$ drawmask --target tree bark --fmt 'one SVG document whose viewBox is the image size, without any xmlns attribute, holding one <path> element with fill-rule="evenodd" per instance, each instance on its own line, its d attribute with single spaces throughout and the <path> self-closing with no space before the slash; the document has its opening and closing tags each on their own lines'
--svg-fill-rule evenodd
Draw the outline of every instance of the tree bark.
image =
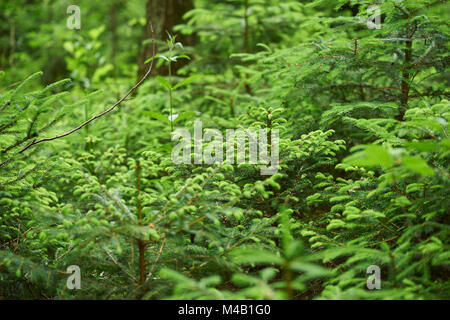
<svg viewBox="0 0 450 320">
<path fill-rule="evenodd" d="M 168 38 L 167 31 L 172 35 L 174 34 L 173 26 L 187 22 L 183 19 L 183 15 L 190 10 L 194 8 L 194 4 L 193 0 L 167 0 L 163 1 L 153 0 L 146 0 L 146 26 L 144 27 L 141 48 L 138 59 L 139 68 L 138 69 L 138 78 L 142 77 L 146 70 L 145 61 L 151 57 L 152 52 L 151 43 L 142 44 L 146 40 L 151 38 L 151 31 L 149 27 L 149 21 L 152 21 L 155 33 L 155 40 L 157 43 L 162 41 L 165 42 Z M 195 44 L 195 36 L 191 35 L 186 36 L 186 35 L 179 34 L 176 39 L 183 44 L 189 46 Z M 172 70 L 174 73 L 186 63 L 185 59 L 180 59 L 177 63 L 173 63 Z M 155 70 L 156 74 L 164 75 L 168 74 L 168 70 L 167 66 L 163 66 Z"/>
<path fill-rule="evenodd" d="M 109 27 L 111 35 L 111 48 L 110 55 L 111 61 L 114 67 L 113 72 L 115 76 L 117 73 L 117 63 L 116 59 L 118 50 L 119 39 L 118 28 L 120 24 L 119 17 L 119 13 L 123 7 L 123 3 L 117 0 L 115 0 L 110 2 L 109 13 Z"/>
</svg>

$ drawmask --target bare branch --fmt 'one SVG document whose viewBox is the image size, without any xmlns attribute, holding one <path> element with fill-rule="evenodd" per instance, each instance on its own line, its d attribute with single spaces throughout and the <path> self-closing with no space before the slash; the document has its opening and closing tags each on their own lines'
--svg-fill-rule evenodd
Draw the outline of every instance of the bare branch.
<svg viewBox="0 0 450 320">
<path fill-rule="evenodd" d="M 154 60 L 152 59 L 148 70 L 141 80 L 134 85 L 122 98 L 115 103 L 108 109 L 99 114 L 96 115 L 81 124 L 75 128 L 65 133 L 50 138 L 46 138 L 37 140 L 34 140 L 18 152 L 21 153 L 33 146 L 43 142 L 50 141 L 62 138 L 71 134 L 79 130 L 91 122 L 105 115 L 113 110 L 124 101 L 126 101 L 129 95 L 139 87 L 146 79 L 150 74 L 152 70 L 153 66 Z M 154 59 L 156 54 L 156 49 L 154 37 L 154 32 L 153 27 L 151 21 L 149 23 L 151 28 L 152 34 L 153 53 L 152 54 Z"/>
</svg>

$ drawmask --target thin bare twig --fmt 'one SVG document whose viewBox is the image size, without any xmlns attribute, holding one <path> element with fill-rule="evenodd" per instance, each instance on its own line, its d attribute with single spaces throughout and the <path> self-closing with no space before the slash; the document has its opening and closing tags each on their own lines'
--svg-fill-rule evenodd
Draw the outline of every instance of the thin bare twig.
<svg viewBox="0 0 450 320">
<path fill-rule="evenodd" d="M 116 265 L 125 273 L 136 282 L 138 282 L 137 278 L 132 274 L 127 271 L 111 254 L 108 249 L 102 246 L 102 248 L 107 254 L 115 265 Z"/>
<path fill-rule="evenodd" d="M 0 108 L 0 112 L 1 112 L 5 109 L 10 105 L 11 101 L 7 101 L 5 105 L 4 106 Z"/>
<path fill-rule="evenodd" d="M 0 93 L 7 89 L 11 88 L 23 82 L 23 80 L 16 82 L 5 87 L 1 89 L 0 88 Z"/>
<path fill-rule="evenodd" d="M 147 279 L 151 279 L 151 277 L 153 274 L 155 267 L 159 260 L 161 256 L 165 243 L 165 239 L 163 239 L 162 243 L 159 250 L 158 255 L 153 264 L 151 270 L 148 274 Z"/>
<path fill-rule="evenodd" d="M 99 114 L 96 115 L 81 124 L 75 128 L 65 133 L 50 138 L 46 138 L 37 140 L 34 140 L 18 152 L 21 153 L 33 146 L 43 142 L 50 141 L 62 138 L 71 134 L 79 130 L 91 122 L 105 115 L 113 110 L 124 101 L 128 98 L 128 96 L 140 86 L 146 79 L 150 74 L 153 68 L 154 59 L 153 58 L 147 72 L 144 76 L 143 76 L 141 80 L 134 85 L 122 98 L 115 103 L 108 109 Z M 152 34 L 153 53 L 152 54 L 154 58 L 156 54 L 156 48 L 154 38 L 154 32 L 153 27 L 151 22 L 149 22 L 151 28 Z"/>
</svg>

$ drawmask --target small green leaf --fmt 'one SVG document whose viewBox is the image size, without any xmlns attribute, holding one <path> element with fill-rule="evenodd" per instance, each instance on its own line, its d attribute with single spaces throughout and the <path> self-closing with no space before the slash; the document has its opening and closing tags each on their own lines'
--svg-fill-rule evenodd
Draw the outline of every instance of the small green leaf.
<svg viewBox="0 0 450 320">
<path fill-rule="evenodd" d="M 152 118 L 163 121 L 164 122 L 170 123 L 170 120 L 165 116 L 164 115 L 157 112 L 148 111 L 144 111 L 146 112 L 144 113 Z"/>
<path fill-rule="evenodd" d="M 418 151 L 427 152 L 432 152 L 436 150 L 437 143 L 435 141 L 431 140 L 424 140 L 422 141 L 418 141 L 408 142 L 405 144 L 409 147 L 407 148 L 413 149 Z"/>
<path fill-rule="evenodd" d="M 174 123 L 176 123 L 180 121 L 191 117 L 192 116 L 193 116 L 197 114 L 194 112 L 187 112 L 183 113 L 176 118 L 173 122 Z"/>
<path fill-rule="evenodd" d="M 364 150 L 353 154 L 350 156 L 344 159 L 344 162 L 348 164 L 353 165 L 365 167 L 377 166 L 378 165 L 382 166 L 383 168 L 387 168 L 392 166 L 393 162 L 391 157 L 387 150 L 383 146 L 377 145 L 364 145 Z"/>
<path fill-rule="evenodd" d="M 432 168 L 428 166 L 427 162 L 423 159 L 417 156 L 406 156 L 402 158 L 402 162 L 404 166 L 412 171 L 419 173 L 423 175 L 428 175 L 433 176 L 434 172 Z"/>
<path fill-rule="evenodd" d="M 160 84 L 168 90 L 170 90 L 172 87 L 170 83 L 163 77 L 161 76 L 157 76 L 156 78 Z"/>
<path fill-rule="evenodd" d="M 199 77 L 200 79 L 200 75 L 195 75 L 190 77 L 189 77 L 178 83 L 173 87 L 174 90 L 180 88 L 180 87 L 188 85 L 192 83 L 198 79 Z"/>
</svg>

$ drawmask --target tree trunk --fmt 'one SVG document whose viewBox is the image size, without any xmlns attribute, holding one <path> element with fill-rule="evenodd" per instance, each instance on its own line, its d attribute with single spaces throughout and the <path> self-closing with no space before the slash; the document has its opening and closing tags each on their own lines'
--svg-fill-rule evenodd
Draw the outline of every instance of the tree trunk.
<svg viewBox="0 0 450 320">
<path fill-rule="evenodd" d="M 118 28 L 120 24 L 119 19 L 119 13 L 123 8 L 123 3 L 119 2 L 118 0 L 110 1 L 109 14 L 109 27 L 111 35 L 111 47 L 110 56 L 111 62 L 114 66 L 113 75 L 117 75 L 118 71 L 117 70 L 117 65 L 116 56 L 117 58 L 119 39 Z"/>
<path fill-rule="evenodd" d="M 179 24 L 186 22 L 183 18 L 183 15 L 190 10 L 194 8 L 193 0 L 167 0 L 163 1 L 151 0 L 146 0 L 146 25 L 144 28 L 140 53 L 138 59 L 139 68 L 138 71 L 138 78 L 140 79 L 145 73 L 148 67 L 144 62 L 152 56 L 152 46 L 151 42 L 144 44 L 142 42 L 146 40 L 151 40 L 152 37 L 149 25 L 149 21 L 151 21 L 153 25 L 155 36 L 155 41 L 158 43 L 165 42 L 168 38 L 167 31 L 172 35 L 174 34 L 173 27 Z M 195 37 L 191 35 L 187 36 L 179 34 L 176 40 L 187 46 L 193 45 L 195 41 Z M 154 74 L 164 75 L 168 74 L 168 70 L 167 66 L 163 66 L 154 70 Z M 180 59 L 180 61 L 172 65 L 172 70 L 175 74 L 178 69 L 186 63 L 185 59 Z"/>
</svg>

